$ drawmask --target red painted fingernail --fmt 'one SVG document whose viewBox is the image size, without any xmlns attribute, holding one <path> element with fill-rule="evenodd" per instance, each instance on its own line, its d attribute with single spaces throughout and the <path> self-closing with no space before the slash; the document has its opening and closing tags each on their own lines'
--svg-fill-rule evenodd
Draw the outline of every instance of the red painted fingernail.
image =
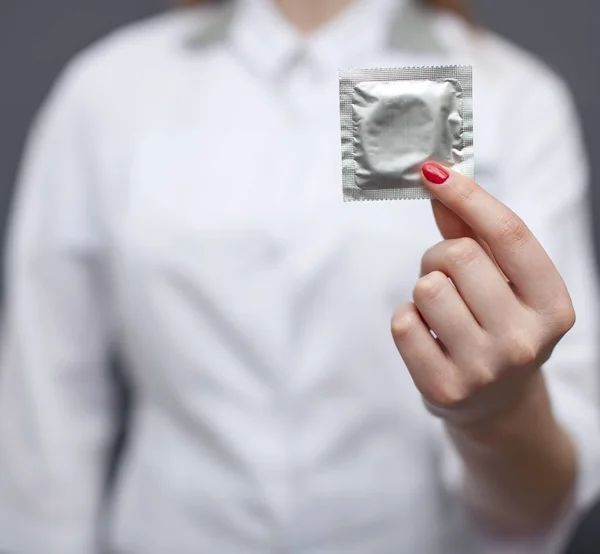
<svg viewBox="0 0 600 554">
<path fill-rule="evenodd" d="M 434 163 L 427 162 L 429 163 L 424 164 L 422 168 L 422 172 L 425 178 L 430 182 L 434 184 L 440 185 L 447 181 L 450 175 L 441 165 Z"/>
</svg>

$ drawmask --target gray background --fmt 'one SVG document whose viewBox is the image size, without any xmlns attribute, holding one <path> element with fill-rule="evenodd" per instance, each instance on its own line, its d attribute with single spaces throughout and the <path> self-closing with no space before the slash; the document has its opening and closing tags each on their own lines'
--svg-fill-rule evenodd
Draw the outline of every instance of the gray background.
<svg viewBox="0 0 600 554">
<path fill-rule="evenodd" d="M 7 210 L 20 154 L 29 123 L 59 70 L 73 53 L 117 26 L 164 9 L 170 0 L 0 0 L 0 237 L 5 226 Z M 472 0 L 479 21 L 538 54 L 568 80 L 575 94 L 582 117 L 595 177 L 600 175 L 600 99 L 596 94 L 600 84 L 600 64 L 597 59 L 600 48 L 600 34 L 597 23 L 600 18 L 600 2 L 596 0 Z M 593 212 L 600 215 L 600 195 L 592 185 Z M 596 221 L 597 237 L 600 238 L 600 221 Z"/>
</svg>

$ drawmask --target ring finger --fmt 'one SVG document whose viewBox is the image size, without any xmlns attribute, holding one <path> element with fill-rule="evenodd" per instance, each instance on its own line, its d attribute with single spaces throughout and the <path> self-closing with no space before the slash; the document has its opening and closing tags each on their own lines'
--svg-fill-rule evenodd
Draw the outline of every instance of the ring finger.
<svg viewBox="0 0 600 554">
<path fill-rule="evenodd" d="M 437 270 L 422 277 L 417 283 L 413 292 L 413 299 L 416 306 L 424 320 L 443 345 L 451 358 L 458 364 L 468 360 L 476 345 L 480 343 L 484 336 L 484 332 L 454 286 L 451 283 L 446 275 Z"/>
</svg>

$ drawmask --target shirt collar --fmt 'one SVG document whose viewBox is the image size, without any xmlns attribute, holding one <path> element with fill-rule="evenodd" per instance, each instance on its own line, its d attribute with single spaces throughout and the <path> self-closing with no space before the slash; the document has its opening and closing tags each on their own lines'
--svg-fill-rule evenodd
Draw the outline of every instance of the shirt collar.
<svg viewBox="0 0 600 554">
<path fill-rule="evenodd" d="M 302 49 L 302 38 L 298 33 L 279 11 L 273 0 L 238 0 L 229 35 L 232 45 L 239 55 L 254 68 L 267 75 L 273 77 L 282 74 Z"/>
<path fill-rule="evenodd" d="M 302 36 L 282 15 L 273 0 L 233 0 L 214 10 L 201 27 L 197 26 L 187 43 L 198 46 L 209 44 L 221 39 L 228 39 L 235 51 L 254 69 L 266 76 L 274 78 L 285 75 L 285 71 L 291 67 L 294 59 L 302 55 L 308 58 L 317 71 L 327 73 L 356 64 L 355 60 L 364 60 L 365 56 L 384 48 L 439 52 L 443 50 L 434 35 L 429 16 L 418 4 L 416 0 L 357 0 L 332 21 L 308 37 Z"/>
<path fill-rule="evenodd" d="M 332 21 L 316 31 L 306 42 L 306 50 L 317 69 L 323 72 L 336 72 L 341 68 L 357 65 L 362 60 L 376 52 L 380 52 L 387 46 L 390 28 L 390 22 L 396 19 L 401 13 L 409 0 L 357 0 Z"/>
</svg>

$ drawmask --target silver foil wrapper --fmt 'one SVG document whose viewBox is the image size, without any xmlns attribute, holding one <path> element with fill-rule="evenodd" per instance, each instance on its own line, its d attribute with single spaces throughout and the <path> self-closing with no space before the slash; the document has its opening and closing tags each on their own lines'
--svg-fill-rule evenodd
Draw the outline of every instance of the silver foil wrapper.
<svg viewBox="0 0 600 554">
<path fill-rule="evenodd" d="M 437 67 L 415 67 L 392 69 L 369 69 L 347 70 L 340 72 L 340 99 L 343 181 L 343 195 L 345 201 L 431 198 L 431 194 L 421 185 L 420 170 L 423 163 L 429 160 L 437 161 L 458 171 L 470 178 L 474 176 L 472 95 L 472 68 L 467 66 L 441 66 Z"/>
</svg>

